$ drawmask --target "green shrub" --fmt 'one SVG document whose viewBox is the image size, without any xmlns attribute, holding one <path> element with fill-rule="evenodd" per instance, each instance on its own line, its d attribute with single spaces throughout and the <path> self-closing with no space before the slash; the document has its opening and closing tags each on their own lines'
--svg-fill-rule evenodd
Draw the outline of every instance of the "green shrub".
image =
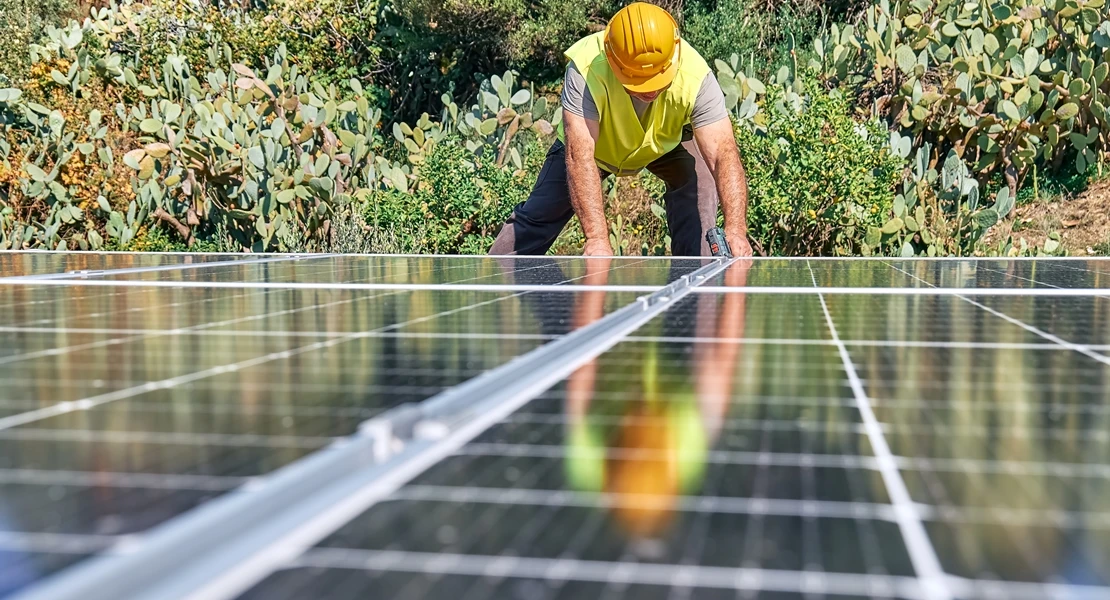
<svg viewBox="0 0 1110 600">
<path fill-rule="evenodd" d="M 850 26 L 834 26 L 815 43 L 818 56 L 814 63 L 832 79 L 846 85 L 861 99 L 860 108 L 880 117 L 912 138 L 913 149 L 932 144 L 931 163 L 942 161 L 951 149 L 969 164 L 981 183 L 1000 176 L 1014 194 L 1034 165 L 1040 164 L 1050 171 L 1084 172 L 1107 148 L 1106 133 L 1110 128 L 1110 14 L 1104 0 L 1008 0 L 993 2 L 958 2 L 954 0 L 918 0 L 895 2 L 880 0 L 868 9 L 860 21 Z"/>
<path fill-rule="evenodd" d="M 434 215 L 432 229 L 457 226 L 454 237 L 433 240 L 439 251 L 475 251 L 486 244 L 496 222 L 510 206 L 520 199 L 520 186 L 512 180 L 535 163 L 528 148 L 537 135 L 551 135 L 549 102 L 518 86 L 511 72 L 483 81 L 483 94 L 472 104 L 460 106 L 444 94 L 439 121 L 427 114 L 414 124 L 397 123 L 392 130 L 396 145 L 381 136 L 373 95 L 354 78 L 344 86 L 326 85 L 305 73 L 283 43 L 269 56 L 250 55 L 256 69 L 238 61 L 228 44 L 206 48 L 196 65 L 172 43 L 163 63 L 155 65 L 129 48 L 134 26 L 158 17 L 158 9 L 135 3 L 95 10 L 83 24 L 47 29 L 45 40 L 31 46 L 35 78 L 22 88 L 0 87 L 0 248 L 127 248 L 155 223 L 169 224 L 185 238 L 211 239 L 236 249 L 282 250 L 289 239 L 311 250 L 335 247 L 340 233 L 353 240 L 358 232 L 336 230 L 351 216 L 349 205 L 389 188 L 405 195 L 423 181 L 420 193 L 432 209 L 413 213 Z M 426 152 L 450 134 L 453 158 L 470 157 L 477 175 L 458 170 L 459 160 L 424 164 Z M 465 186 L 458 197 L 450 186 L 464 180 L 478 191 Z M 420 228 L 395 229 L 399 236 Z M 386 156 L 405 157 L 406 165 Z"/>
<path fill-rule="evenodd" d="M 363 217 L 371 228 L 396 231 L 401 245 L 406 248 L 421 248 L 437 253 L 481 254 L 487 252 L 502 225 L 514 206 L 527 198 L 543 156 L 540 144 L 530 144 L 523 169 L 515 171 L 500 166 L 490 158 L 477 157 L 463 147 L 457 138 L 451 137 L 437 143 L 423 159 L 416 190 L 411 194 L 395 190 L 382 191 L 372 195 L 364 208 Z"/>
<path fill-rule="evenodd" d="M 882 224 L 889 216 L 894 198 L 893 187 L 901 175 L 903 161 L 885 149 L 886 129 L 875 119 L 859 125 L 852 119 L 848 99 L 838 91 L 826 91 L 811 75 L 804 84 L 804 94 L 799 95 L 788 88 L 770 87 L 756 126 L 739 126 L 737 137 L 749 184 L 749 221 L 752 233 L 768 255 L 852 254 L 859 251 L 855 239 L 866 227 Z"/>
<path fill-rule="evenodd" d="M 391 97 L 387 118 L 414 120 L 423 112 L 435 113 L 440 110 L 439 96 L 446 91 L 458 97 L 473 97 L 484 74 L 497 73 L 512 68 L 529 75 L 529 80 L 544 84 L 559 82 L 566 63 L 563 53 L 573 42 L 604 24 L 622 3 L 615 0 L 537 0 L 395 0 L 382 11 L 382 25 L 374 43 L 381 48 L 381 71 L 377 82 L 390 91 Z"/>
<path fill-rule="evenodd" d="M 196 2 L 192 0 L 152 0 L 149 6 L 140 11 L 138 38 L 124 38 L 120 43 L 129 47 L 146 63 L 160 65 L 169 55 L 181 54 L 200 72 L 226 66 L 222 61 L 210 65 L 208 48 L 227 46 L 231 55 L 254 67 L 264 66 L 262 60 L 284 45 L 292 62 L 315 81 L 325 85 L 355 78 L 368 79 L 378 61 L 377 49 L 374 45 L 379 8 L 376 0 L 267 0 L 261 3 L 236 3 Z"/>
<path fill-rule="evenodd" d="M 107 244 L 104 249 L 108 251 L 150 252 L 218 252 L 222 251 L 221 245 L 214 241 L 195 241 L 191 246 L 174 233 L 167 231 L 161 227 L 155 226 L 148 229 L 143 229 L 139 235 L 125 244 L 115 242 Z"/>
<path fill-rule="evenodd" d="M 768 2 L 761 0 L 719 0 L 715 1 L 698 1 L 687 4 L 684 16 L 683 37 L 708 59 L 725 59 L 735 52 L 747 62 L 759 64 L 759 70 L 765 73 L 774 66 L 789 60 L 792 40 L 803 45 L 819 32 L 821 23 L 820 2 Z"/>
<path fill-rule="evenodd" d="M 369 196 L 361 211 L 361 219 L 374 231 L 392 231 L 396 239 L 396 251 L 400 253 L 413 254 L 427 251 L 428 230 L 426 217 L 414 195 L 394 189 L 379 190 Z"/>
<path fill-rule="evenodd" d="M 835 22 L 852 16 L 868 4 L 866 0 L 837 0 L 826 2 L 815 0 L 692 0 L 684 3 L 683 37 L 709 60 L 718 59 L 726 60 L 733 54 L 738 54 L 746 65 L 754 66 L 755 74 L 762 76 L 772 72 L 779 66 L 791 61 L 791 50 L 809 49 L 813 37 L 820 33 L 824 20 Z"/>
<path fill-rule="evenodd" d="M 0 37 L 3 41 L 0 45 L 0 87 L 9 84 L 22 82 L 31 64 L 28 48 L 31 43 L 36 42 L 48 25 L 58 26 L 75 13 L 76 9 L 74 0 L 0 0 Z"/>
</svg>

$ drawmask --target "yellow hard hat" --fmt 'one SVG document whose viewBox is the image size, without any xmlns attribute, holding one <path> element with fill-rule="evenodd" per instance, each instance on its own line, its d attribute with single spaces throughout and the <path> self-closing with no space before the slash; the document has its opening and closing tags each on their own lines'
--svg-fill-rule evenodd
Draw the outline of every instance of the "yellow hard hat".
<svg viewBox="0 0 1110 600">
<path fill-rule="evenodd" d="M 673 81 L 678 69 L 680 50 L 678 24 L 665 9 L 638 1 L 620 10 L 610 21 L 605 32 L 605 50 L 608 61 L 615 75 L 627 90 L 638 93 L 649 93 L 663 89 Z"/>
</svg>

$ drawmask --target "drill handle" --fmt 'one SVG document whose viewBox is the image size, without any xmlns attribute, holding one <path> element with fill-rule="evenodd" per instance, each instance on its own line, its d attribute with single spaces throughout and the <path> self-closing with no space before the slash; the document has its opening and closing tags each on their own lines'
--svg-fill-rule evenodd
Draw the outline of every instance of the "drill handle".
<svg viewBox="0 0 1110 600">
<path fill-rule="evenodd" d="M 713 257 L 722 257 L 732 258 L 733 254 L 723 231 L 720 227 L 715 227 L 706 232 L 706 239 Z"/>
</svg>

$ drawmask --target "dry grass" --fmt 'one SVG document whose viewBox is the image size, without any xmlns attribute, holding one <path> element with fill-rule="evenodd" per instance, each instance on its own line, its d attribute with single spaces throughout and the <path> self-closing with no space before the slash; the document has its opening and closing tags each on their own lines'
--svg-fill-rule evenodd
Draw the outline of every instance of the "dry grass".
<svg viewBox="0 0 1110 600">
<path fill-rule="evenodd" d="M 1018 207 L 1013 218 L 991 232 L 988 242 L 1004 238 L 1011 234 L 1016 241 L 1023 238 L 1032 246 L 1041 246 L 1051 232 L 1060 232 L 1062 245 L 1069 255 L 1107 254 L 1110 248 L 1110 180 L 1090 184 L 1087 189 L 1073 196 L 1035 202 Z"/>
<path fill-rule="evenodd" d="M 612 231 L 616 225 L 616 216 L 621 214 L 623 227 L 620 234 L 625 242 L 625 255 L 662 254 L 664 241 L 667 231 L 666 222 L 655 215 L 651 208 L 654 203 L 662 206 L 662 182 L 652 175 L 645 173 L 637 177 L 625 177 L 616 179 L 617 190 L 615 197 L 606 197 L 606 214 Z M 585 240 L 578 222 L 574 217 L 554 244 L 552 250 L 554 254 L 571 255 L 580 254 Z"/>
</svg>

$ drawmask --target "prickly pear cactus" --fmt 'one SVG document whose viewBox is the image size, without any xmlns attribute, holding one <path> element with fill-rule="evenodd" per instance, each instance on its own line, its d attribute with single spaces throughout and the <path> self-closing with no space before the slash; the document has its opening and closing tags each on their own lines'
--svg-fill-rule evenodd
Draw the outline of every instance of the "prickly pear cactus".
<svg viewBox="0 0 1110 600">
<path fill-rule="evenodd" d="M 869 8 L 858 24 L 834 27 L 815 41 L 815 66 L 834 80 L 858 90 L 860 96 L 871 100 L 873 111 L 912 138 L 915 149 L 930 141 L 936 153 L 930 159 L 937 161 L 952 149 L 982 179 L 1000 172 L 1012 192 L 1037 160 L 1059 167 L 1064 160 L 1074 161 L 1074 169 L 1084 173 L 1106 147 L 1110 99 L 1110 20 L 1104 0 L 1021 0 L 999 1 L 918 0 L 895 2 L 882 0 Z"/>
<path fill-rule="evenodd" d="M 32 95 L 15 88 L 0 89 L 0 248 L 38 247 L 94 249 L 129 246 L 158 220 L 191 242 L 199 232 L 218 230 L 232 237 L 239 247 L 255 250 L 280 249 L 287 238 L 327 241 L 333 220 L 354 200 L 365 201 L 380 189 L 410 194 L 419 184 L 420 168 L 433 147 L 447 139 L 501 166 L 523 169 L 523 131 L 549 135 L 559 114 L 529 89 L 518 89 L 512 72 L 486 80 L 477 103 L 464 110 L 446 95 L 442 114 L 392 126 L 393 141 L 380 135 L 381 113 L 356 79 L 343 86 L 322 86 L 300 71 L 283 46 L 247 65 L 214 36 L 200 71 L 172 50 L 159 65 L 141 63 L 138 54 L 127 50 L 144 18 L 151 18 L 146 6 L 128 1 L 94 9 L 83 23 L 47 30 L 43 41 L 29 49 L 41 77 Z M 399 162 L 388 158 L 394 139 L 406 158 Z M 90 110 L 90 98 L 111 97 Z"/>
</svg>

